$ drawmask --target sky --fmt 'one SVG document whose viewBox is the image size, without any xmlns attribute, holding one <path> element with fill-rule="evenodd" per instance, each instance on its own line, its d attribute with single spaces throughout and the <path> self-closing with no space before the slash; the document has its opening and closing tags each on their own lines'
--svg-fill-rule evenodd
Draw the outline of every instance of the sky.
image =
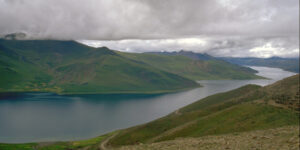
<svg viewBox="0 0 300 150">
<path fill-rule="evenodd" d="M 106 46 L 112 49 L 123 51 L 132 52 L 167 51 L 175 51 L 184 50 L 210 54 L 214 56 L 253 57 L 270 57 L 274 56 L 287 57 L 299 57 L 299 0 L 0 0 L 0 35 L 4 35 L 19 32 L 26 33 L 28 39 L 45 39 L 68 40 L 75 40 L 88 45 L 97 47 Z"/>
</svg>

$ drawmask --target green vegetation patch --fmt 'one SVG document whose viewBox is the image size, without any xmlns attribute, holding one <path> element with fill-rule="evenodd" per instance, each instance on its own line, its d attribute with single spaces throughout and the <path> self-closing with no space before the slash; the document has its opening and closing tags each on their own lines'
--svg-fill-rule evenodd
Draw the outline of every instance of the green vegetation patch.
<svg viewBox="0 0 300 150">
<path fill-rule="evenodd" d="M 0 143 L 0 150 L 68 150 L 79 149 L 87 147 L 90 149 L 88 150 L 97 150 L 101 141 L 110 136 L 113 133 L 109 134 L 108 134 L 94 138 L 93 138 L 86 140 L 75 141 L 67 142 L 46 142 L 36 143 L 18 144 L 4 144 Z"/>
</svg>

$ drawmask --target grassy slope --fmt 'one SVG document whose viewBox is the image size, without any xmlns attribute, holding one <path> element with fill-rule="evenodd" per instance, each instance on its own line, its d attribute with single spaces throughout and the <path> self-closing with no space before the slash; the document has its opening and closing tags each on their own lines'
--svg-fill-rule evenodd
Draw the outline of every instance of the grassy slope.
<svg viewBox="0 0 300 150">
<path fill-rule="evenodd" d="M 1 75 L 0 82 L 0 92 L 37 91 L 41 91 L 54 92 L 66 94 L 78 93 L 82 94 L 91 93 L 154 93 L 174 91 L 199 86 L 193 81 L 185 78 L 165 71 L 160 70 L 144 63 L 126 58 L 106 48 L 93 48 L 71 41 L 26 41 L 4 40 L 0 40 L 0 71 Z"/>
<path fill-rule="evenodd" d="M 202 60 L 198 59 L 193 59 L 186 56 L 180 55 L 169 55 L 157 54 L 145 53 L 141 54 L 131 53 L 127 53 L 117 52 L 121 55 L 128 58 L 139 61 L 144 62 L 162 70 L 169 71 L 176 74 L 186 77 L 193 80 L 217 79 L 250 79 L 259 78 L 258 76 L 254 75 L 255 71 L 248 68 L 243 67 L 236 65 L 231 64 L 221 60 L 215 59 Z"/>
<path fill-rule="evenodd" d="M 185 107 L 167 116 L 143 125 L 123 130 L 108 143 L 113 146 L 128 145 L 142 143 L 149 143 L 175 139 L 178 137 L 196 137 L 208 135 L 222 134 L 234 132 L 248 131 L 252 130 L 274 128 L 289 125 L 299 125 L 298 111 L 295 111 L 296 108 L 288 109 L 286 104 L 275 103 L 274 95 L 288 94 L 291 98 L 290 101 L 295 101 L 299 103 L 299 75 L 297 75 L 263 88 L 253 85 L 248 85 L 238 89 L 229 92 L 217 94 L 203 99 Z"/>
</svg>

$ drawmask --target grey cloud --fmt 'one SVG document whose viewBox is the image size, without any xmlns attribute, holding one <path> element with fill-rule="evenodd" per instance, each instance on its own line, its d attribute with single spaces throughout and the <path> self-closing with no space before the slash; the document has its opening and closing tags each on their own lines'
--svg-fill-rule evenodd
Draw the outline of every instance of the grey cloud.
<svg viewBox="0 0 300 150">
<path fill-rule="evenodd" d="M 89 44 L 106 46 L 125 51 L 133 51 L 138 52 L 167 50 L 167 51 L 184 49 L 207 53 L 218 56 L 256 56 L 260 57 L 277 56 L 291 57 L 299 54 L 299 0 L 75 0 L 0 0 L 0 35 L 3 35 L 16 32 L 23 32 L 27 34 L 29 39 L 58 39 L 67 40 L 71 39 L 78 40 L 82 39 L 95 40 L 101 40 L 97 42 L 84 41 Z"/>
<path fill-rule="evenodd" d="M 274 36 L 280 35 L 295 36 L 299 36 L 299 0 L 293 0 L 217 0 L 165 0 L 161 1 L 155 0 L 59 0 L 0 0 L 0 34 L 5 34 L 15 32 L 24 32 L 28 34 L 33 38 L 72 39 L 95 39 L 102 40 L 135 39 L 172 38 L 185 36 L 206 35 L 227 35 Z"/>
<path fill-rule="evenodd" d="M 285 57 L 299 57 L 299 39 L 295 37 L 271 37 L 255 38 L 251 38 L 248 38 L 230 39 L 235 41 L 233 42 L 228 42 L 232 44 L 225 44 L 227 45 L 217 47 L 213 49 L 209 50 L 209 53 L 216 56 L 222 56 L 243 57 L 270 57 L 274 56 Z"/>
<path fill-rule="evenodd" d="M 299 39 L 295 37 L 289 37 L 285 36 L 281 37 L 241 37 L 237 36 L 227 37 L 217 36 L 211 37 L 198 37 L 180 38 L 172 39 L 138 40 L 122 40 L 118 41 L 114 40 L 108 41 L 97 41 L 83 40 L 79 41 L 79 42 L 95 47 L 99 47 L 106 46 L 112 49 L 129 52 L 137 52 L 166 51 L 176 51 L 185 50 L 197 52 L 202 53 L 207 53 L 216 56 L 247 57 L 270 57 L 274 56 L 287 57 L 295 57 L 299 56 Z"/>
</svg>

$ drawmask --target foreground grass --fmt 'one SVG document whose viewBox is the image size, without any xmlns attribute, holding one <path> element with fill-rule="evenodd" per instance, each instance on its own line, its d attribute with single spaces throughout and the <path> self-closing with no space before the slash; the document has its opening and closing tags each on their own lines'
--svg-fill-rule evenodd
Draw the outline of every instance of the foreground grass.
<svg viewBox="0 0 300 150">
<path fill-rule="evenodd" d="M 53 142 L 35 143 L 17 144 L 6 144 L 0 143 L 0 150 L 37 150 L 35 149 L 42 150 L 67 150 L 76 149 L 87 148 L 91 150 L 95 150 L 99 148 L 99 144 L 106 138 L 110 136 L 114 133 L 109 133 L 111 134 L 108 134 L 94 138 L 93 138 L 86 140 L 77 141 L 67 142 Z"/>
</svg>

